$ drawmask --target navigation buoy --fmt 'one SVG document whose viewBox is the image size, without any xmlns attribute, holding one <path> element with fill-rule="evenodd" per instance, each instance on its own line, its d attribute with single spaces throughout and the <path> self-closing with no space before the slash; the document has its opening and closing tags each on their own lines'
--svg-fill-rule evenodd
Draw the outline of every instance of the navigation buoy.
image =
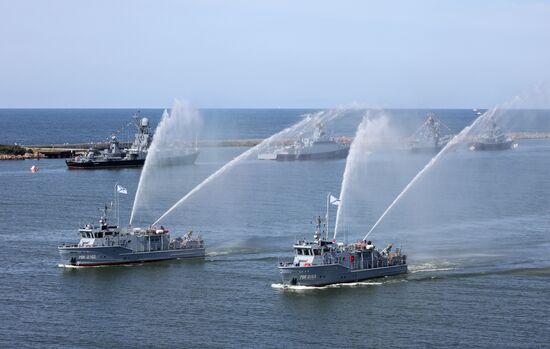
<svg viewBox="0 0 550 349">
<path fill-rule="evenodd" d="M 39 169 L 38 168 L 36 165 L 33 165 L 30 169 L 32 173 L 34 173 L 38 172 Z"/>
</svg>

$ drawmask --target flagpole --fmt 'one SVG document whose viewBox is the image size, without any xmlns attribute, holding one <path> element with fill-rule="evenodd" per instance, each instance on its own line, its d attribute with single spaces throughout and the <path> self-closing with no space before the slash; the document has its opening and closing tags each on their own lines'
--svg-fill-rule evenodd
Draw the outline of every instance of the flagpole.
<svg viewBox="0 0 550 349">
<path fill-rule="evenodd" d="M 118 182 L 117 182 L 114 187 L 115 199 L 115 204 L 117 227 L 119 226 L 119 212 L 118 195 Z"/>
<path fill-rule="evenodd" d="M 115 216 L 116 218 L 117 202 L 117 183 L 115 183 L 114 188 L 114 206 Z"/>
<path fill-rule="evenodd" d="M 327 196 L 326 211 L 326 226 L 325 239 L 328 239 L 329 229 L 329 209 L 330 199 L 331 193 L 329 192 Z"/>
</svg>

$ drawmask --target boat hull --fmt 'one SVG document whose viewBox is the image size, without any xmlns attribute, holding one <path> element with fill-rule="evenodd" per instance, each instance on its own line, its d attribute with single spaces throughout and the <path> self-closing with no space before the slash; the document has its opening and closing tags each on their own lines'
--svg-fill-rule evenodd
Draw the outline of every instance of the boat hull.
<svg viewBox="0 0 550 349">
<path fill-rule="evenodd" d="M 101 161 L 92 161 L 82 162 L 70 160 L 65 161 L 69 169 L 97 169 L 120 168 L 124 168 L 141 167 L 144 165 L 145 159 L 137 159 L 133 160 L 123 160 Z"/>
<path fill-rule="evenodd" d="M 168 166 L 190 165 L 194 164 L 199 154 L 199 150 L 194 152 L 180 155 L 168 156 L 158 156 L 150 159 L 155 159 L 154 165 L 170 167 Z"/>
<path fill-rule="evenodd" d="M 470 147 L 471 147 L 472 150 L 480 151 L 484 151 L 505 150 L 512 148 L 514 142 L 511 140 L 503 142 L 499 143 L 488 143 L 478 142 L 472 143 Z"/>
<path fill-rule="evenodd" d="M 66 160 L 66 163 L 69 169 L 97 169 L 120 168 L 130 168 L 141 167 L 145 164 L 145 159 L 123 160 L 92 161 L 82 162 L 80 161 Z M 189 154 L 179 155 L 171 157 L 160 157 L 156 158 L 157 165 L 162 166 L 190 165 L 194 164 L 199 154 L 198 151 Z"/>
<path fill-rule="evenodd" d="M 311 160 L 334 159 L 342 159 L 347 157 L 349 153 L 349 147 L 344 147 L 333 151 L 312 153 L 290 153 L 286 154 L 284 153 L 280 153 L 276 154 L 275 160 L 280 161 L 290 161 Z"/>
<path fill-rule="evenodd" d="M 282 279 L 284 285 L 311 286 L 323 286 L 333 284 L 355 282 L 371 279 L 402 274 L 406 274 L 408 270 L 407 264 L 394 265 L 390 266 L 365 269 L 353 270 L 337 263 L 330 265 L 324 265 L 303 267 L 289 266 L 279 266 Z"/>
<path fill-rule="evenodd" d="M 99 266 L 120 265 L 142 263 L 162 261 L 186 258 L 196 258 L 205 256 L 205 248 L 188 248 L 142 252 L 135 252 L 130 249 L 118 246 L 106 247 L 81 247 L 61 246 L 58 248 L 61 258 L 61 266 L 70 267 L 90 267 Z"/>
</svg>

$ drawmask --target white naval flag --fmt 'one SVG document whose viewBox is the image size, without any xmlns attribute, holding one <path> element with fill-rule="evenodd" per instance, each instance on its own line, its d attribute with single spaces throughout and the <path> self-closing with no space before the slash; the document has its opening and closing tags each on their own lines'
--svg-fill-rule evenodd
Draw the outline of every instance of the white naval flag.
<svg viewBox="0 0 550 349">
<path fill-rule="evenodd" d="M 120 185 L 117 185 L 117 192 L 123 194 L 127 194 L 127 189 L 124 187 Z"/>
<path fill-rule="evenodd" d="M 332 195 L 330 195 L 330 199 L 329 200 L 332 205 L 339 205 L 340 203 L 340 199 Z"/>
</svg>

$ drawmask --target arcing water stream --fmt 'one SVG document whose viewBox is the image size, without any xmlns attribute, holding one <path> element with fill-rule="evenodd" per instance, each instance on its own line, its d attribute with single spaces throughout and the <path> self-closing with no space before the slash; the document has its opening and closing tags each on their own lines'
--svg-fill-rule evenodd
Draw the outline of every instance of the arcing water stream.
<svg viewBox="0 0 550 349">
<path fill-rule="evenodd" d="M 388 134 L 389 130 L 388 123 L 388 119 L 384 116 L 373 119 L 371 113 L 367 112 L 363 119 L 357 128 L 356 134 L 351 145 L 344 172 L 340 194 L 340 203 L 337 210 L 335 227 L 334 232 L 334 239 L 336 239 L 339 227 L 342 225 L 342 213 L 348 203 L 347 197 L 350 187 L 352 176 L 356 175 L 359 161 L 370 155 L 371 150 L 380 140 L 389 138 Z"/>
<path fill-rule="evenodd" d="M 472 125 L 465 128 L 448 143 L 440 152 L 433 157 L 430 161 L 407 185 L 402 191 L 386 209 L 364 237 L 363 240 L 366 240 L 370 234 L 378 225 L 390 211 L 400 200 L 419 179 L 442 157 L 445 153 L 466 136 L 471 128 L 480 121 L 483 115 L 476 119 Z"/>
<path fill-rule="evenodd" d="M 294 125 L 264 140 L 259 144 L 237 156 L 204 180 L 190 191 L 174 204 L 155 221 L 153 225 L 157 224 L 204 187 L 218 178 L 228 172 L 242 161 L 257 155 L 261 152 L 270 148 L 274 145 L 278 145 L 283 144 L 287 141 L 312 132 L 318 123 L 326 124 L 342 116 L 347 111 L 344 109 L 334 109 L 336 110 L 324 111 L 307 115 L 300 121 Z"/>
<path fill-rule="evenodd" d="M 535 90 L 523 96 L 516 96 L 509 102 L 500 107 L 496 107 L 489 110 L 475 119 L 472 124 L 466 127 L 458 134 L 451 139 L 414 177 L 404 188 L 382 214 L 367 233 L 363 239 L 364 241 L 371 234 L 387 215 L 413 186 L 444 156 L 452 149 L 461 144 L 465 145 L 469 142 L 478 138 L 488 131 L 491 126 L 496 125 L 500 128 L 504 128 L 509 132 L 515 127 L 523 128 L 522 131 L 528 128 L 540 130 L 548 127 L 548 118 L 540 115 L 534 108 L 543 109 L 547 104 L 549 99 L 543 97 L 548 97 L 549 88 L 538 86 Z"/>
<path fill-rule="evenodd" d="M 133 205 L 130 221 L 131 225 L 136 218 L 137 211 L 146 207 L 151 193 L 157 190 L 158 180 L 155 176 L 163 165 L 161 158 L 167 154 L 184 153 L 193 147 L 202 126 L 202 120 L 198 112 L 187 103 L 175 100 L 170 112 L 165 110 L 159 124 L 156 129 L 140 178 L 136 195 Z"/>
</svg>

